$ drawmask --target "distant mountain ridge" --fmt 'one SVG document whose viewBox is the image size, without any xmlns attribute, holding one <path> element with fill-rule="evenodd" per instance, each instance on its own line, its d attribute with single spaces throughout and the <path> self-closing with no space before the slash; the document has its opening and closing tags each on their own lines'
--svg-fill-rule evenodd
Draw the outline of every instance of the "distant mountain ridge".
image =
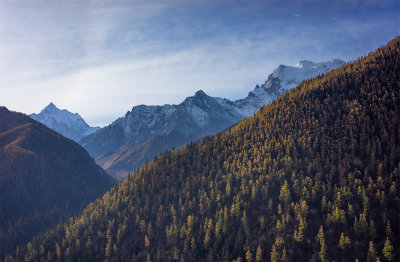
<svg viewBox="0 0 400 262">
<path fill-rule="evenodd" d="M 51 129 L 59 133 L 65 137 L 73 140 L 77 142 L 83 137 L 88 135 L 101 128 L 97 127 L 92 127 L 88 125 L 78 113 L 72 113 L 65 109 L 61 110 L 57 108 L 52 102 L 47 106 L 38 114 L 31 114 L 30 117 L 35 120 L 45 125 Z"/>
<path fill-rule="evenodd" d="M 119 179 L 126 177 L 129 172 L 139 167 L 147 160 L 151 159 L 162 151 L 181 146 L 194 138 L 219 132 L 252 115 L 265 105 L 271 102 L 278 96 L 296 86 L 305 80 L 327 72 L 346 64 L 338 58 L 327 62 L 317 63 L 309 61 L 300 61 L 295 67 L 281 65 L 271 73 L 265 83 L 256 86 L 254 90 L 250 92 L 246 98 L 234 101 L 223 98 L 209 96 L 201 90 L 196 92 L 194 96 L 188 97 L 181 103 L 177 105 L 150 106 L 142 105 L 136 106 L 126 113 L 124 117 L 119 118 L 111 124 L 81 139 L 80 142 L 102 167 Z"/>
</svg>

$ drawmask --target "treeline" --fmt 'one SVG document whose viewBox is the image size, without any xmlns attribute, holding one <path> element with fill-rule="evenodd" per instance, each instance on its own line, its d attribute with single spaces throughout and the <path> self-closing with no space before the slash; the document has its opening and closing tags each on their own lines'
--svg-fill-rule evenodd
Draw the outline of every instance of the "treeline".
<svg viewBox="0 0 400 262">
<path fill-rule="evenodd" d="M 399 236 L 400 124 L 400 36 L 376 51 L 325 75 L 305 82 L 225 133 L 196 144 L 191 144 L 181 149 L 164 153 L 144 166 L 84 210 L 80 215 L 36 238 L 26 246 L 19 248 L 5 261 L 233 261 L 399 261 Z"/>
</svg>

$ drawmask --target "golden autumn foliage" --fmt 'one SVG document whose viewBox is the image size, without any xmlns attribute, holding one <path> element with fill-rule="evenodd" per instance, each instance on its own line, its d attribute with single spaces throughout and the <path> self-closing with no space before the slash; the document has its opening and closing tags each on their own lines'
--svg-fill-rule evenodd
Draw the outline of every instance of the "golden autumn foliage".
<svg viewBox="0 0 400 262">
<path fill-rule="evenodd" d="M 349 261 L 372 259 L 374 256 L 398 259 L 392 250 L 399 250 L 399 244 L 400 116 L 400 38 L 398 37 L 377 51 L 322 76 L 304 82 L 259 111 L 255 116 L 241 122 L 226 132 L 207 139 L 198 144 L 190 144 L 180 149 L 164 153 L 131 174 L 129 178 L 119 184 L 63 226 L 58 227 L 32 240 L 32 249 L 38 249 L 42 244 L 55 261 L 58 255 L 54 243 L 61 243 L 61 261 L 97 261 L 106 259 L 107 242 L 117 243 L 118 251 L 110 253 L 109 261 L 147 260 L 158 261 L 231 261 L 235 259 L 278 261 L 291 261 L 295 257 L 305 257 L 325 261 L 341 261 L 344 256 Z M 32 254 L 27 246 L 18 250 L 7 259 L 21 260 Z M 110 233 L 113 237 L 109 239 L 102 232 L 106 232 L 110 221 L 116 221 Z M 77 239 L 88 248 L 78 250 L 75 244 Z M 389 222 L 392 233 L 389 240 L 385 228 Z M 47 260 L 47 255 L 36 254 L 37 260 Z M 153 227 L 151 235 L 146 230 L 150 223 Z M 71 248 L 69 256 L 64 255 L 67 248 Z M 146 246 L 146 237 L 151 244 Z M 370 232 L 373 225 L 375 232 Z"/>
</svg>

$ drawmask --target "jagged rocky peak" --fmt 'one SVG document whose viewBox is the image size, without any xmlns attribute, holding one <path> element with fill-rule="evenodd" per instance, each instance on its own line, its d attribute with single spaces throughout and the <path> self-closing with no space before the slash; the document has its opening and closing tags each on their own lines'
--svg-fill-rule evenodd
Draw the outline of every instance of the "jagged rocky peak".
<svg viewBox="0 0 400 262">
<path fill-rule="evenodd" d="M 183 104 L 192 103 L 190 102 L 197 101 L 201 101 L 213 99 L 212 97 L 208 95 L 202 90 L 197 90 L 193 96 L 191 96 L 187 97 L 182 103 Z"/>
<path fill-rule="evenodd" d="M 311 61 L 305 60 L 303 60 L 301 61 L 295 66 L 301 68 L 305 67 L 309 67 L 317 65 L 316 64 L 316 63 Z"/>
<path fill-rule="evenodd" d="M 50 111 L 50 112 L 58 109 L 53 102 L 50 102 L 49 105 L 46 106 L 42 111 L 42 112 L 45 111 Z"/>
<path fill-rule="evenodd" d="M 64 136 L 77 142 L 83 137 L 94 132 L 100 128 L 98 127 L 90 127 L 83 119 L 78 113 L 72 113 L 65 109 L 61 110 L 51 101 L 39 114 L 31 114 L 30 117 L 35 120 L 45 125 L 51 129 L 59 133 Z"/>
<path fill-rule="evenodd" d="M 312 61 L 307 60 L 303 60 L 299 61 L 296 65 L 296 67 L 301 68 L 307 68 L 315 66 L 317 67 L 330 66 L 339 66 L 345 64 L 345 61 L 336 58 L 336 59 L 331 60 L 329 61 L 317 63 Z"/>
<path fill-rule="evenodd" d="M 78 119 L 82 117 L 77 113 L 72 113 L 65 109 L 60 109 L 52 102 L 50 102 L 45 108 L 41 110 L 41 113 L 45 113 L 55 115 L 59 115 L 62 117 L 73 118 Z M 34 115 L 33 113 L 32 115 Z"/>
<path fill-rule="evenodd" d="M 237 111 L 245 117 L 251 116 L 263 106 L 271 102 L 281 94 L 295 87 L 305 80 L 309 79 L 328 72 L 345 64 L 344 60 L 334 59 L 329 61 L 318 63 L 306 60 L 302 60 L 295 66 L 280 65 L 271 73 L 263 84 L 257 84 L 253 91 L 250 92 L 246 98 L 235 101 Z"/>
<path fill-rule="evenodd" d="M 208 97 L 208 95 L 202 90 L 198 90 L 195 94 L 196 97 Z"/>
<path fill-rule="evenodd" d="M 342 60 L 338 59 L 334 59 L 332 60 L 318 63 L 307 60 L 303 60 L 299 62 L 296 66 L 291 66 L 281 65 L 273 71 L 272 76 L 268 79 L 275 78 L 279 78 L 281 82 L 284 89 L 290 89 L 296 86 L 305 80 L 327 72 L 340 66 L 346 63 Z"/>
</svg>

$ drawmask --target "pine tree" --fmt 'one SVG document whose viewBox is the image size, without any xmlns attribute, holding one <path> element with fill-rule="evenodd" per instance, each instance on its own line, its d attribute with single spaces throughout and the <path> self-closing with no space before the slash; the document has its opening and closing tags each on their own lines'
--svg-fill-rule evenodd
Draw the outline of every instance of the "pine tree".
<svg viewBox="0 0 400 262">
<path fill-rule="evenodd" d="M 150 245 L 150 241 L 147 235 L 145 235 L 144 242 L 146 248 L 148 248 Z"/>
<path fill-rule="evenodd" d="M 7 255 L 4 261 L 5 262 L 13 262 L 14 261 L 11 255 Z"/>
<path fill-rule="evenodd" d="M 283 250 L 281 261 L 282 262 L 289 262 L 289 260 L 287 256 L 287 252 L 285 247 Z"/>
<path fill-rule="evenodd" d="M 288 208 L 289 204 L 291 200 L 291 196 L 288 184 L 289 183 L 285 180 L 284 184 L 281 187 L 279 198 L 279 200 L 280 200 L 284 203 L 286 208 Z"/>
<path fill-rule="evenodd" d="M 376 260 L 377 254 L 375 249 L 374 244 L 371 240 L 369 243 L 369 248 L 367 256 L 367 262 L 376 262 Z"/>
<path fill-rule="evenodd" d="M 372 219 L 370 220 L 369 229 L 370 227 L 369 232 L 370 236 L 372 240 L 376 238 L 377 233 L 375 228 L 375 224 L 373 220 Z"/>
<path fill-rule="evenodd" d="M 320 248 L 319 255 L 320 260 L 323 262 L 327 261 L 327 248 L 325 243 L 325 239 L 322 225 L 319 230 L 318 236 L 320 244 Z"/>
<path fill-rule="evenodd" d="M 246 261 L 252 262 L 253 260 L 253 256 L 251 251 L 249 250 L 251 249 L 248 249 L 245 256 L 246 257 Z"/>
<path fill-rule="evenodd" d="M 273 244 L 271 251 L 271 262 L 277 262 L 279 259 L 279 253 L 276 248 L 275 244 Z"/>
<path fill-rule="evenodd" d="M 150 254 L 147 254 L 147 257 L 146 262 L 152 262 L 150 256 Z"/>
<path fill-rule="evenodd" d="M 295 228 L 294 237 L 295 241 L 298 242 L 302 242 L 304 239 L 303 227 L 301 225 L 297 231 Z"/>
<path fill-rule="evenodd" d="M 58 260 L 61 256 L 61 249 L 58 243 L 56 241 L 55 246 L 56 253 Z"/>
<path fill-rule="evenodd" d="M 393 235 L 393 231 L 391 229 L 390 222 L 388 219 L 386 227 L 386 236 L 390 239 L 391 239 Z"/>
<path fill-rule="evenodd" d="M 248 221 L 246 213 L 246 212 L 244 209 L 241 219 L 241 223 L 244 229 L 247 236 L 251 235 L 250 234 L 250 232 L 249 228 Z"/>
<path fill-rule="evenodd" d="M 358 221 L 356 216 L 354 216 L 354 226 L 353 226 L 355 234 L 358 235 L 362 234 L 361 233 L 361 227 Z"/>
<path fill-rule="evenodd" d="M 110 241 L 108 241 L 105 248 L 105 255 L 108 259 L 111 255 L 112 253 L 112 245 Z"/>
<path fill-rule="evenodd" d="M 45 249 L 43 245 L 40 245 L 40 253 L 42 256 L 45 252 Z"/>
<path fill-rule="evenodd" d="M 258 245 L 256 253 L 256 261 L 258 262 L 262 261 L 262 250 L 260 245 Z"/>
<path fill-rule="evenodd" d="M 345 236 L 343 232 L 342 232 L 340 237 L 339 244 L 340 248 L 343 249 L 347 248 L 351 243 L 351 242 L 348 236 Z"/>
<path fill-rule="evenodd" d="M 384 247 L 382 251 L 382 252 L 384 256 L 387 261 L 393 261 L 394 259 L 393 247 L 391 243 L 391 242 L 388 237 L 387 237 L 385 241 Z"/>
</svg>

